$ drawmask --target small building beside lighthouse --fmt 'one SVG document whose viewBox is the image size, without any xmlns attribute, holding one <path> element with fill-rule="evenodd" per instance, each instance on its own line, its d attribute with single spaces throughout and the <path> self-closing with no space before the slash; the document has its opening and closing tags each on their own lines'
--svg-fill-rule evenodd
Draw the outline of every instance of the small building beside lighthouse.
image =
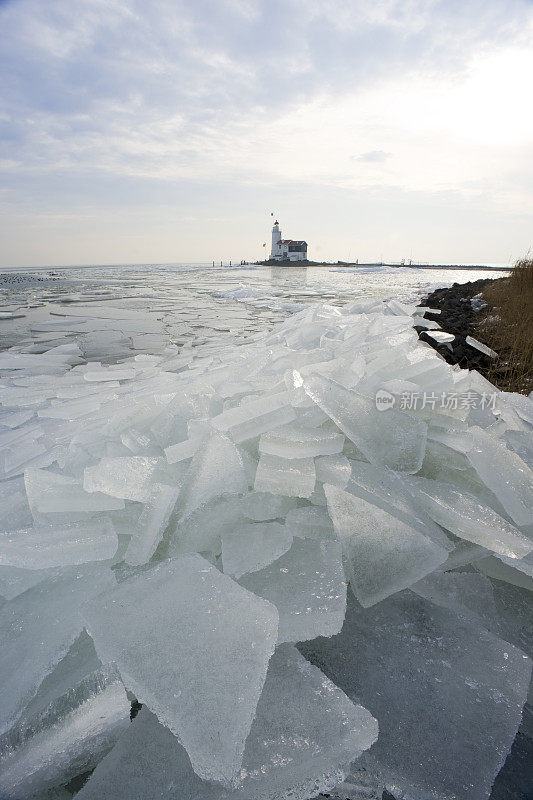
<svg viewBox="0 0 533 800">
<path fill-rule="evenodd" d="M 272 247 L 270 257 L 272 260 L 285 261 L 300 261 L 307 260 L 307 242 L 302 240 L 283 239 L 278 221 L 276 220 L 272 229 Z"/>
</svg>

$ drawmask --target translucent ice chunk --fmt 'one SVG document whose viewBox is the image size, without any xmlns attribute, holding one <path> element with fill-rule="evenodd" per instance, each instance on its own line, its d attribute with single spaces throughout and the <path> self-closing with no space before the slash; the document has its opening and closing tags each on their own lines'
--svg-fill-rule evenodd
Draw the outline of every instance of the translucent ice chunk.
<svg viewBox="0 0 533 800">
<path fill-rule="evenodd" d="M 160 459 L 148 457 L 126 456 L 125 457 L 103 458 L 96 465 L 85 468 L 84 475 L 84 488 L 86 492 L 101 492 L 114 497 L 130 500 L 144 502 L 148 501 L 150 496 L 150 483 L 159 464 Z"/>
<path fill-rule="evenodd" d="M 473 622 L 495 632 L 494 627 L 499 628 L 499 624 L 493 625 L 498 618 L 491 583 L 485 576 L 478 574 L 454 572 L 434 572 L 412 586 L 412 591 L 429 601 L 450 609 Z"/>
<path fill-rule="evenodd" d="M 354 700 L 361 702 L 379 721 L 379 739 L 360 763 L 383 778 L 383 784 L 397 797 L 408 797 L 412 800 L 438 800 L 456 798 L 484 800 L 489 796 L 493 780 L 503 764 L 517 731 L 529 683 L 531 663 L 524 653 L 486 630 L 463 619 L 452 611 L 429 602 L 410 591 L 404 591 L 369 609 L 361 609 L 350 596 L 344 627 L 338 636 L 300 645 L 298 649 Z"/>
<path fill-rule="evenodd" d="M 243 514 L 248 518 L 257 521 L 265 521 L 284 517 L 289 511 L 295 507 L 297 501 L 295 499 L 269 493 L 252 491 L 241 500 Z"/>
<path fill-rule="evenodd" d="M 147 706 L 143 705 L 138 714 L 112 750 L 100 763 L 76 796 L 81 800 L 102 800 L 106 798 L 117 800 L 146 800 L 151 797 L 169 798 L 178 796 L 174 791 L 175 786 L 181 800 L 224 800 L 231 795 L 218 785 L 201 780 L 193 771 L 187 752 L 170 730 L 159 722 L 156 716 L 150 712 Z"/>
<path fill-rule="evenodd" d="M 426 423 L 394 408 L 379 412 L 371 400 L 341 386 L 341 385 L 319 375 L 315 375 L 308 378 L 304 383 L 305 392 L 323 409 L 343 432 L 361 451 L 370 462 L 378 464 L 409 473 L 416 473 L 421 467 L 425 451 L 427 428 Z"/>
<path fill-rule="evenodd" d="M 455 547 L 441 527 L 430 518 L 420 505 L 415 502 L 403 478 L 391 470 L 383 469 L 372 464 L 356 461 L 351 461 L 352 475 L 346 490 L 379 507 L 393 516 L 397 517 L 408 525 L 416 529 L 442 547 L 451 552 Z"/>
<path fill-rule="evenodd" d="M 366 608 L 412 584 L 434 570 L 447 559 L 448 552 L 416 529 L 381 508 L 332 485 L 325 485 L 329 513 L 342 546 L 350 587 L 360 603 Z"/>
<path fill-rule="evenodd" d="M 257 469 L 254 487 L 255 491 L 277 494 L 293 497 L 309 497 L 314 490 L 316 479 L 314 462 L 312 458 L 294 458 L 288 459 L 262 453 Z"/>
<path fill-rule="evenodd" d="M 488 576 L 494 578 L 499 581 L 504 581 L 510 584 L 527 590 L 533 593 L 533 579 L 523 572 L 510 566 L 509 564 L 494 556 L 477 559 L 474 566 Z"/>
<path fill-rule="evenodd" d="M 110 497 L 100 492 L 90 493 L 84 490 L 80 480 L 44 469 L 27 469 L 24 475 L 24 479 L 27 497 L 35 521 L 48 521 L 45 515 L 53 513 L 76 515 L 78 519 L 88 514 L 106 511 L 120 510 L 124 508 L 123 501 L 114 497 Z"/>
<path fill-rule="evenodd" d="M 236 497 L 218 498 L 202 506 L 185 518 L 179 520 L 171 534 L 169 545 L 169 555 L 173 556 L 185 553 L 210 551 L 220 554 L 220 537 L 226 530 L 232 530 L 238 525 L 245 523 L 247 519 L 243 512 L 240 498 Z"/>
<path fill-rule="evenodd" d="M 115 580 L 112 571 L 102 566 L 85 565 L 57 570 L 53 575 L 4 605 L 0 610 L 0 626 L 2 645 L 0 653 L 0 731 L 6 731 L 24 709 L 45 677 L 62 658 L 83 627 L 80 608 L 87 600 L 114 584 Z"/>
<path fill-rule="evenodd" d="M 126 367 L 122 367 L 111 367 L 99 370 L 94 369 L 87 372 L 84 375 L 85 380 L 90 381 L 110 381 L 130 379 L 135 377 L 135 370 Z"/>
<path fill-rule="evenodd" d="M 329 516 L 325 508 L 313 506 L 305 506 L 307 507 L 292 509 L 287 515 L 285 519 L 285 523 L 293 535 L 302 538 L 325 539 L 335 539 L 333 525 Z"/>
<path fill-rule="evenodd" d="M 440 343 L 447 343 L 452 342 L 455 338 L 454 334 L 447 333 L 443 331 L 433 331 L 426 334 Z"/>
<path fill-rule="evenodd" d="M 344 444 L 344 435 L 323 427 L 310 429 L 298 426 L 293 423 L 282 426 L 262 435 L 259 442 L 259 452 L 290 459 L 311 457 L 325 455 L 333 455 L 342 451 Z"/>
<path fill-rule="evenodd" d="M 204 504 L 218 497 L 228 494 L 236 494 L 246 491 L 248 487 L 242 458 L 234 443 L 227 437 L 220 434 L 213 434 L 202 446 L 193 459 L 187 476 L 185 480 L 180 503 L 183 516 L 187 516 Z"/>
<path fill-rule="evenodd" d="M 509 515 L 517 525 L 531 525 L 533 521 L 533 472 L 520 458 L 517 454 L 508 450 L 504 443 L 499 441 L 488 432 L 478 427 L 470 428 L 474 438 L 473 448 L 467 453 L 467 457 L 483 482 L 496 496 Z"/>
<path fill-rule="evenodd" d="M 23 482 L 21 478 L 17 478 L 13 480 L 0 483 L 0 530 L 4 531 L 19 529 L 30 526 L 33 522 L 31 512 L 27 500 Z"/>
<path fill-rule="evenodd" d="M 428 430 L 428 440 L 440 443 L 460 453 L 466 453 L 472 448 L 472 436 L 469 431 L 458 428 L 450 427 L 446 429 L 436 425 Z"/>
<path fill-rule="evenodd" d="M 323 483 L 330 483 L 339 486 L 341 489 L 346 487 L 351 476 L 351 466 L 349 460 L 343 455 L 339 454 L 337 455 L 323 456 L 315 459 L 315 465 L 317 480 Z"/>
<path fill-rule="evenodd" d="M 148 562 L 154 553 L 169 522 L 172 513 L 177 502 L 181 487 L 167 486 L 163 484 L 156 484 L 152 486 L 149 502 L 145 506 L 139 517 L 137 524 L 132 533 L 132 537 L 125 552 L 124 560 L 131 565 L 140 565 Z"/>
<path fill-rule="evenodd" d="M 106 667 L 98 670 L 85 678 L 38 715 L 14 727 L 11 731 L 0 738 L 0 794 L 5 797 L 43 797 L 47 790 L 66 784 L 73 778 L 94 768 L 98 762 L 113 746 L 119 737 L 128 728 L 130 704 L 115 667 Z"/>
<path fill-rule="evenodd" d="M 296 800 L 304 800 L 321 792 L 327 792 L 346 775 L 348 765 L 373 743 L 377 737 L 377 722 L 366 709 L 354 704 L 319 670 L 304 659 L 292 645 L 283 645 L 277 649 L 271 660 L 264 688 L 257 708 L 256 717 L 246 744 L 242 770 L 236 785 L 240 797 L 244 796 L 253 800 L 269 800 L 292 797 Z"/>
<path fill-rule="evenodd" d="M 165 448 L 164 452 L 168 463 L 171 464 L 183 461 L 193 457 L 200 448 L 206 437 L 203 435 L 197 435 Z"/>
<path fill-rule="evenodd" d="M 487 346 L 471 336 L 467 336 L 465 340 L 468 345 L 488 356 L 492 358 L 497 357 L 497 353 L 493 350 Z"/>
<path fill-rule="evenodd" d="M 278 800 L 285 798 L 305 800 L 320 791 L 326 792 L 346 774 L 348 764 L 376 740 L 378 724 L 364 708 L 354 704 L 315 667 L 311 666 L 291 645 L 279 647 L 271 660 L 254 722 L 246 743 L 242 768 L 232 791 L 224 791 L 210 783 L 203 782 L 194 774 L 185 751 L 174 736 L 144 706 L 126 733 L 99 766 L 79 794 L 80 800 L 99 800 L 107 794 L 117 800 L 144 800 L 149 796 L 165 794 L 169 785 L 180 787 L 181 800 Z"/>
<path fill-rule="evenodd" d="M 410 478 L 407 482 L 415 498 L 434 521 L 458 536 L 502 555 L 517 559 L 521 558 L 533 550 L 533 542 L 489 507 L 480 502 L 476 497 L 449 484 L 422 478 Z"/>
<path fill-rule="evenodd" d="M 212 424 L 215 429 L 227 434 L 237 443 L 256 437 L 274 428 L 290 422 L 295 419 L 296 414 L 290 403 L 289 392 L 280 393 L 255 399 L 236 407 L 228 409 L 212 419 Z"/>
<path fill-rule="evenodd" d="M 40 570 L 21 569 L 16 567 L 0 566 L 0 596 L 4 597 L 6 600 L 10 600 L 44 580 L 56 571 L 53 568 Z"/>
<path fill-rule="evenodd" d="M 285 553 L 291 546 L 293 537 L 288 528 L 276 522 L 269 522 L 265 523 L 255 523 L 239 526 L 233 530 L 222 535 L 222 561 L 224 572 L 237 579 L 245 574 L 259 570 L 271 563 Z"/>
<path fill-rule="evenodd" d="M 346 584 L 342 565 L 340 543 L 333 541 L 295 538 L 290 550 L 263 570 L 243 576 L 239 582 L 251 591 L 267 599 L 277 607 L 279 612 L 279 642 L 295 642 L 322 636 L 330 636 L 339 631 L 343 622 L 346 600 Z"/>
<path fill-rule="evenodd" d="M 38 527 L 0 533 L 0 564 L 4 565 L 37 570 L 58 566 L 76 565 L 91 561 L 100 561 L 112 558 L 117 549 L 118 543 L 117 535 L 110 520 L 103 518 L 97 522 L 48 527 Z"/>
<path fill-rule="evenodd" d="M 45 710 L 56 700 L 67 693 L 77 684 L 90 674 L 100 669 L 102 665 L 96 654 L 92 640 L 84 629 L 73 643 L 66 654 L 50 673 L 46 676 L 33 698 L 26 707 L 18 723 L 28 721 Z"/>
<path fill-rule="evenodd" d="M 88 630 L 94 640 L 99 657 L 104 661 L 116 661 L 125 684 L 141 702 L 146 703 L 185 746 L 195 770 L 203 778 L 228 782 L 234 778 L 240 768 L 244 749 L 277 635 L 278 616 L 275 608 L 264 600 L 253 596 L 198 555 L 186 555 L 163 563 L 121 584 L 117 589 L 97 599 L 87 607 Z"/>
</svg>

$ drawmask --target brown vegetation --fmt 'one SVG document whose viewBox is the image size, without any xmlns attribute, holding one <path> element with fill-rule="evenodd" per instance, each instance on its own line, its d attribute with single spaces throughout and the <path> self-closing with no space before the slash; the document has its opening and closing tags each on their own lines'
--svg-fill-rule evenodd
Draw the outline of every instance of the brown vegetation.
<svg viewBox="0 0 533 800">
<path fill-rule="evenodd" d="M 517 262 L 509 277 L 493 282 L 483 290 L 483 297 L 488 305 L 482 320 L 478 324 L 481 338 L 498 353 L 498 358 L 493 359 L 487 377 L 502 390 L 527 394 L 533 390 L 533 258 L 526 258 Z"/>
</svg>

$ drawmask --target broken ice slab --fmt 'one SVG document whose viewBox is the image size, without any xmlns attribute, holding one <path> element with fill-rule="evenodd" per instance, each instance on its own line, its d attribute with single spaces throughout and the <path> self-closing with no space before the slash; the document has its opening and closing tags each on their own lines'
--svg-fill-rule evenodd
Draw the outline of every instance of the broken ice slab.
<svg viewBox="0 0 533 800">
<path fill-rule="evenodd" d="M 204 504 L 224 495 L 238 494 L 247 491 L 248 485 L 242 457 L 234 443 L 228 437 L 215 432 L 210 438 L 206 440 L 193 458 L 186 477 L 180 499 L 180 509 L 183 516 L 187 516 Z"/>
<path fill-rule="evenodd" d="M 150 484 L 161 460 L 153 457 L 126 456 L 122 457 L 103 458 L 96 464 L 85 469 L 84 473 L 83 486 L 86 492 L 90 493 L 97 492 L 123 499 L 144 502 L 148 501 L 150 496 Z"/>
<path fill-rule="evenodd" d="M 248 518 L 244 515 L 239 496 L 238 497 L 216 498 L 212 501 L 203 505 L 185 518 L 181 518 L 170 533 L 169 548 L 169 555 L 174 556 L 186 553 L 210 551 L 219 556 L 221 550 L 220 537 L 225 531 L 232 530 L 237 526 L 246 522 Z"/>
<path fill-rule="evenodd" d="M 474 495 L 460 490 L 449 484 L 420 477 L 404 479 L 414 498 L 434 521 L 457 536 L 500 554 L 518 560 L 533 550 L 533 541 L 526 536 L 491 508 L 483 503 Z"/>
<path fill-rule="evenodd" d="M 439 571 L 443 571 L 452 570 L 462 566 L 472 564 L 476 567 L 476 562 L 487 557 L 490 551 L 478 545 L 476 545 L 465 540 L 459 539 L 456 543 L 454 549 L 450 553 L 447 559 L 439 569 Z"/>
<path fill-rule="evenodd" d="M 145 706 L 112 751 L 100 764 L 79 794 L 80 800 L 99 800 L 107 795 L 117 800 L 143 800 L 155 794 L 166 795 L 168 786 L 179 787 L 181 800 L 278 800 L 283 797 L 301 800 L 329 790 L 345 775 L 349 762 L 356 758 L 376 740 L 378 724 L 364 708 L 354 704 L 315 667 L 306 662 L 294 647 L 287 645 L 277 649 L 270 662 L 266 680 L 245 749 L 242 767 L 231 791 L 200 780 L 194 773 L 186 752 L 176 739 Z"/>
<path fill-rule="evenodd" d="M 512 558 L 498 554 L 495 554 L 497 558 L 507 565 L 525 574 L 531 579 L 533 579 L 533 554 L 531 551 L 529 554 L 520 559 Z"/>
<path fill-rule="evenodd" d="M 136 526 L 132 530 L 132 536 L 125 553 L 124 560 L 131 565 L 140 565 L 148 562 L 154 553 L 170 520 L 178 499 L 181 490 L 181 486 L 174 487 L 156 483 L 152 486 L 150 496 L 138 519 Z"/>
<path fill-rule="evenodd" d="M 168 447 L 164 449 L 165 456 L 169 464 L 177 463 L 193 457 L 200 448 L 207 436 L 203 435 L 196 435 Z"/>
<path fill-rule="evenodd" d="M 426 577 L 412 586 L 411 590 L 420 596 L 431 602 L 449 609 L 476 624 L 485 627 L 495 633 L 500 634 L 500 629 L 491 582 L 486 576 L 474 573 L 446 572 L 437 571 Z"/>
<path fill-rule="evenodd" d="M 341 542 L 350 588 L 362 606 L 368 607 L 409 586 L 434 570 L 448 558 L 448 551 L 410 525 L 370 502 L 331 485 L 325 485 L 328 508 L 337 536 Z"/>
<path fill-rule="evenodd" d="M 294 538 L 291 548 L 281 557 L 262 570 L 244 576 L 238 581 L 249 590 L 273 603 L 279 611 L 279 631 L 278 642 L 295 642 L 322 636 L 331 636 L 342 628 L 346 602 L 346 585 L 342 563 L 340 544 L 335 541 Z"/>
<path fill-rule="evenodd" d="M 245 797 L 251 800 L 270 800 L 290 797 L 296 800 L 306 800 L 320 792 L 327 792 L 346 775 L 348 765 L 376 740 L 378 731 L 377 722 L 365 708 L 354 704 L 319 670 L 308 663 L 292 645 L 285 645 L 278 648 L 271 660 L 264 688 L 257 708 L 256 717 L 246 744 L 242 769 L 236 784 L 239 798 Z"/>
<path fill-rule="evenodd" d="M 75 685 L 79 683 L 90 674 L 100 669 L 102 665 L 96 654 L 92 640 L 84 629 L 69 648 L 66 654 L 50 673 L 45 678 L 31 701 L 26 707 L 17 725 L 28 722 L 32 718 L 44 711 L 52 703 L 65 694 Z"/>
<path fill-rule="evenodd" d="M 504 442 L 500 441 L 486 431 L 476 426 L 469 429 L 473 436 L 473 447 L 467 454 L 468 459 L 483 482 L 496 496 L 516 525 L 525 526 L 533 524 L 533 472 L 517 454 L 507 449 Z"/>
<path fill-rule="evenodd" d="M 186 555 L 163 563 L 122 583 L 115 589 L 91 602 L 86 609 L 87 626 L 101 661 L 116 661 L 126 686 L 157 715 L 159 720 L 175 734 L 186 748 L 196 774 L 206 779 L 231 782 L 240 769 L 245 741 L 251 726 L 277 636 L 278 616 L 275 607 L 261 598 L 255 597 L 197 555 Z"/>
<path fill-rule="evenodd" d="M 292 509 L 296 506 L 297 500 L 293 498 L 276 495 L 270 493 L 251 491 L 241 499 L 241 503 L 242 513 L 249 519 L 256 521 L 266 521 L 284 517 Z"/>
<path fill-rule="evenodd" d="M 463 619 L 452 611 L 434 604 L 406 590 L 369 609 L 361 609 L 350 596 L 344 627 L 338 636 L 300 645 L 299 650 L 353 699 L 363 704 L 379 721 L 379 738 L 360 763 L 383 778 L 384 784 L 395 797 L 407 797 L 411 800 L 485 800 L 510 748 L 519 725 L 531 673 L 531 663 L 524 653 L 486 630 Z"/>
<path fill-rule="evenodd" d="M 494 556 L 488 557 L 476 560 L 474 566 L 488 576 L 496 579 L 527 590 L 533 592 L 533 578 L 528 575 L 524 572 L 510 566 L 510 564 Z"/>
<path fill-rule="evenodd" d="M 371 504 L 379 506 L 388 513 L 414 528 L 443 548 L 450 552 L 454 549 L 454 545 L 440 526 L 436 524 L 414 500 L 401 476 L 390 470 L 384 469 L 372 464 L 351 460 L 352 475 L 347 489 L 350 493 L 362 498 Z"/>
<path fill-rule="evenodd" d="M 52 575 L 4 605 L 0 610 L 0 626 L 2 645 L 0 656 L 0 732 L 6 731 L 22 712 L 25 706 L 32 698 L 42 681 L 62 658 L 83 627 L 80 608 L 86 601 L 114 584 L 115 579 L 110 569 L 99 565 L 84 565 L 80 567 L 70 567 L 56 570 Z"/>
<path fill-rule="evenodd" d="M 23 479 L 19 477 L 9 481 L 0 482 L 0 531 L 19 529 L 32 525 L 32 515 L 27 500 Z"/>
<path fill-rule="evenodd" d="M 117 366 L 104 369 L 92 369 L 84 373 L 84 379 L 89 382 L 93 381 L 100 382 L 131 379 L 135 377 L 135 370 L 130 368 Z"/>
<path fill-rule="evenodd" d="M 4 597 L 6 600 L 10 600 L 39 583 L 55 572 L 53 568 L 49 569 L 37 570 L 21 569 L 16 567 L 4 566 L 0 566 L 0 596 Z"/>
<path fill-rule="evenodd" d="M 507 430 L 504 436 L 507 447 L 514 452 L 516 452 L 523 461 L 527 464 L 530 469 L 533 469 L 533 442 L 529 432 L 512 430 Z"/>
<path fill-rule="evenodd" d="M 480 342 L 476 339 L 470 336 L 466 336 L 466 343 L 475 349 L 484 354 L 492 358 L 497 357 L 497 353 L 486 345 Z"/>
<path fill-rule="evenodd" d="M 130 703 L 115 667 L 106 666 L 89 675 L 35 716 L 15 726 L 0 738 L 0 793 L 3 797 L 32 798 L 39 800 L 49 791 L 64 785 L 76 776 L 92 770 L 128 728 Z"/>
<path fill-rule="evenodd" d="M 455 335 L 442 331 L 434 330 L 432 331 L 427 331 L 427 335 L 435 340 L 440 343 L 450 343 L 455 339 Z"/>
<path fill-rule="evenodd" d="M 505 399 L 505 404 L 515 410 L 518 415 L 525 421 L 533 425 L 533 398 L 514 392 L 512 393 L 505 393 L 504 397 Z"/>
<path fill-rule="evenodd" d="M 292 509 L 287 515 L 285 519 L 285 524 L 294 536 L 302 538 L 325 539 L 334 539 L 335 536 L 332 522 L 325 508 L 313 506 L 307 506 L 305 507 Z"/>
<path fill-rule="evenodd" d="M 428 430 L 428 442 L 431 441 L 437 442 L 460 453 L 464 454 L 468 452 L 472 447 L 473 442 L 471 433 L 468 430 L 450 426 L 446 428 L 438 426 L 431 426 Z"/>
<path fill-rule="evenodd" d="M 267 566 L 286 552 L 291 546 L 293 538 L 288 528 L 276 522 L 262 522 L 242 525 L 222 534 L 222 563 L 224 572 L 237 579 L 247 573 L 254 572 Z"/>
<path fill-rule="evenodd" d="M 378 411 L 374 402 L 322 376 L 315 375 L 308 378 L 304 383 L 304 388 L 311 398 L 325 411 L 341 430 L 361 451 L 370 462 L 378 464 L 409 473 L 416 473 L 421 467 L 425 451 L 427 427 L 426 423 L 394 408 Z"/>
<path fill-rule="evenodd" d="M 220 414 L 211 419 L 211 423 L 216 430 L 226 433 L 237 443 L 256 437 L 272 429 L 293 421 L 296 417 L 296 413 L 290 403 L 290 397 L 288 392 L 281 392 L 276 394 L 260 397 L 224 411 Z"/>
<path fill-rule="evenodd" d="M 100 561 L 113 558 L 118 546 L 118 537 L 109 519 L 104 518 L 96 522 L 58 526 L 41 526 L 0 533 L 0 565 L 39 570 L 54 567 L 82 564 L 91 561 Z"/>
<path fill-rule="evenodd" d="M 293 458 L 287 459 L 272 455 L 261 454 L 257 468 L 254 486 L 255 491 L 283 495 L 291 497 L 309 497 L 314 490 L 316 479 L 314 462 L 313 458 Z"/>
<path fill-rule="evenodd" d="M 52 405 L 37 411 L 38 417 L 43 419 L 76 420 L 98 411 L 100 408 L 102 399 L 109 399 L 108 397 L 103 398 L 99 395 L 95 397 L 91 396 L 69 401 L 64 401 L 58 404 Z"/>
<path fill-rule="evenodd" d="M 33 440 L 22 440 L 4 449 L 1 455 L 3 463 L 0 468 L 4 473 L 5 478 L 17 476 L 23 473 L 25 468 L 29 468 L 41 457 L 46 459 L 47 455 L 47 450 L 42 440 L 37 441 Z"/>
<path fill-rule="evenodd" d="M 193 770 L 187 752 L 170 730 L 159 722 L 144 703 L 142 708 L 111 751 L 100 762 L 76 796 L 81 800 L 146 800 L 151 797 L 172 798 L 179 797 L 183 800 L 226 800 L 231 794 L 218 785 L 201 780 Z"/>
<path fill-rule="evenodd" d="M 31 469 L 25 470 L 24 481 L 28 500 L 32 514 L 36 522 L 47 522 L 47 514 L 67 514 L 73 518 L 80 519 L 87 515 L 106 511 L 121 510 L 125 507 L 122 500 L 97 492 L 91 494 L 85 491 L 78 479 L 44 469 Z"/>
<path fill-rule="evenodd" d="M 348 483 L 351 476 L 351 467 L 350 462 L 346 456 L 341 454 L 325 456 L 315 458 L 315 467 L 317 480 L 323 483 L 330 483 L 345 488 Z"/>
<path fill-rule="evenodd" d="M 259 442 L 259 452 L 288 459 L 292 459 L 331 455 L 341 453 L 344 445 L 344 436 L 333 430 L 321 427 L 310 429 L 292 423 L 280 427 L 262 435 Z"/>
</svg>

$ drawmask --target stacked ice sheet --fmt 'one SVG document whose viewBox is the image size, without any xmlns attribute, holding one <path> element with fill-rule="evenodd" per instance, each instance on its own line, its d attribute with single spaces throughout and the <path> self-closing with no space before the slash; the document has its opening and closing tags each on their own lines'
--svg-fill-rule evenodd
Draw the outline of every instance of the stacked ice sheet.
<svg viewBox="0 0 533 800">
<path fill-rule="evenodd" d="M 80 789 L 79 798 L 179 798 L 183 800 L 302 800 L 333 790 L 352 799 L 380 797 L 384 789 L 412 800 L 481 800 L 487 797 L 519 729 L 530 683 L 532 645 L 524 625 L 533 586 L 533 401 L 498 391 L 476 373 L 452 368 L 418 338 L 412 327 L 419 309 L 393 301 L 358 300 L 344 307 L 312 306 L 294 315 L 267 336 L 204 357 L 169 348 L 159 356 L 140 355 L 113 366 L 85 362 L 75 345 L 23 356 L 9 350 L 0 358 L 0 471 L 0 630 L 0 796 L 15 799 L 68 797 Z M 144 704 L 130 723 L 131 698 Z M 522 735 L 533 732 L 525 712 Z"/>
</svg>

